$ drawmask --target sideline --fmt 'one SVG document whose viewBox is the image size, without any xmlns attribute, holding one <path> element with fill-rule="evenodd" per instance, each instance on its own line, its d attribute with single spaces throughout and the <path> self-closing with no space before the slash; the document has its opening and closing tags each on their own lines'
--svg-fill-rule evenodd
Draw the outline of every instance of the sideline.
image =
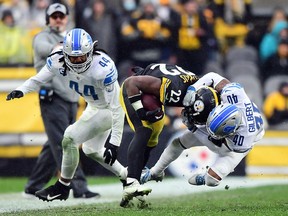
<svg viewBox="0 0 288 216">
<path fill-rule="evenodd" d="M 186 179 L 182 178 L 168 178 L 163 180 L 163 182 L 148 182 L 146 185 L 152 188 L 152 193 L 146 199 L 155 198 L 177 196 L 219 190 L 225 190 L 225 187 L 229 186 L 229 190 L 233 189 L 242 188 L 270 185 L 288 184 L 288 177 L 278 178 L 258 178 L 228 177 L 217 187 L 197 186 L 193 186 L 188 183 Z M 118 184 L 111 184 L 98 186 L 94 185 L 89 187 L 92 191 L 96 191 L 101 194 L 101 197 L 97 199 L 92 198 L 90 199 L 79 199 L 71 198 L 72 196 L 66 201 L 61 201 L 45 202 L 36 198 L 30 199 L 26 199 L 22 197 L 21 193 L 13 193 L 0 195 L 0 213 L 19 212 L 27 210 L 46 209 L 60 207 L 98 203 L 116 202 L 120 202 L 122 193 L 122 185 L 117 183 Z"/>
</svg>

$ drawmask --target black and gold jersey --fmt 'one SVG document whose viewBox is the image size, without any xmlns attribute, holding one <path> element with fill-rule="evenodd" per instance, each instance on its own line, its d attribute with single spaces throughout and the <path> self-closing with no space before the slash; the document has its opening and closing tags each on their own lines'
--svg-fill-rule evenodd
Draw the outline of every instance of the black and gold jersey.
<svg viewBox="0 0 288 216">
<path fill-rule="evenodd" d="M 182 102 L 186 93 L 188 87 L 196 82 L 200 78 L 193 73 L 189 71 L 185 70 L 179 66 L 175 65 L 163 64 L 151 64 L 145 68 L 145 70 L 140 72 L 134 75 L 147 75 L 155 77 L 161 79 L 160 100 L 164 106 L 170 106 L 181 107 L 183 106 Z"/>
</svg>

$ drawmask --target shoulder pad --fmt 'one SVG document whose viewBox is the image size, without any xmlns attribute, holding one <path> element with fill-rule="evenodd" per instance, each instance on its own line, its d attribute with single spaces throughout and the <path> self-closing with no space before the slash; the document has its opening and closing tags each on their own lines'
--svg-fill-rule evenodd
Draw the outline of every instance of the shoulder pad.
<svg viewBox="0 0 288 216">
<path fill-rule="evenodd" d="M 233 90 L 234 91 L 238 89 L 238 90 L 243 89 L 242 85 L 238 83 L 232 83 L 228 84 L 222 89 L 221 94 L 228 92 Z"/>
</svg>

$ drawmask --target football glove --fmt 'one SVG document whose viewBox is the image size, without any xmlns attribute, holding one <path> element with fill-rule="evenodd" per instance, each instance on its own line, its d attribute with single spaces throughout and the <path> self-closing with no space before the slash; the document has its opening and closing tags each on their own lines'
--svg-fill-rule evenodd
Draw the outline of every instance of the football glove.
<svg viewBox="0 0 288 216">
<path fill-rule="evenodd" d="M 224 138 L 218 139 L 216 139 L 209 135 L 208 138 L 208 140 L 212 142 L 214 144 L 219 147 L 221 147 L 224 142 L 225 144 L 225 139 Z"/>
<path fill-rule="evenodd" d="M 148 121 L 152 123 L 154 123 L 160 120 L 164 117 L 164 113 L 161 108 L 158 108 L 152 111 L 148 111 L 143 108 L 141 108 L 136 111 L 137 113 L 137 114 L 141 120 Z"/>
<path fill-rule="evenodd" d="M 111 167 L 116 160 L 117 158 L 118 149 L 119 147 L 114 145 L 110 143 L 109 142 L 106 146 L 106 148 L 103 155 L 104 161 L 105 163 L 111 165 Z"/>
<path fill-rule="evenodd" d="M 184 106 L 191 106 L 195 101 L 196 95 L 196 91 L 195 87 L 194 87 L 190 85 L 187 90 L 186 95 L 184 97 L 183 102 L 182 102 Z"/>
<path fill-rule="evenodd" d="M 185 108 L 183 110 L 182 108 L 181 115 L 182 121 L 183 123 L 188 129 L 189 130 L 192 132 L 195 132 L 197 129 L 197 127 L 194 122 L 193 118 L 191 114 L 189 114 L 189 110 Z"/>
<path fill-rule="evenodd" d="M 10 100 L 16 98 L 20 98 L 24 96 L 23 92 L 19 90 L 14 90 L 8 94 L 6 98 L 6 100 Z"/>
<path fill-rule="evenodd" d="M 143 105 L 141 101 L 141 94 L 137 94 L 139 95 L 136 95 L 129 97 L 129 100 L 131 104 L 135 110 L 138 116 L 141 120 L 148 121 L 152 123 L 156 122 L 160 120 L 164 117 L 164 113 L 161 108 L 158 108 L 154 110 L 150 111 L 147 110 L 143 108 Z"/>
</svg>

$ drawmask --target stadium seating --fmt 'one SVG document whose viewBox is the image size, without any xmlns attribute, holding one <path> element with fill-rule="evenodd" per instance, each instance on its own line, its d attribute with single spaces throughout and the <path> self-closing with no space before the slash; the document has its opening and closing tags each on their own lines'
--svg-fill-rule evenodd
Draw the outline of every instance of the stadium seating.
<svg viewBox="0 0 288 216">
<path fill-rule="evenodd" d="M 228 65 L 225 70 L 225 73 L 228 79 L 233 79 L 233 77 L 241 75 L 246 77 L 249 76 L 254 76 L 258 78 L 259 76 L 259 68 L 257 64 L 253 62 L 245 60 L 240 60 L 238 61 Z"/>
<path fill-rule="evenodd" d="M 254 76 L 248 76 L 250 75 L 244 76 L 240 74 L 237 76 L 235 76 L 230 79 L 230 81 L 235 82 L 239 82 L 244 88 L 247 94 L 254 103 L 261 109 L 263 104 L 263 97 L 261 84 L 258 78 Z"/>
<path fill-rule="evenodd" d="M 264 96 L 266 96 L 270 93 L 274 91 L 278 90 L 280 83 L 284 81 L 288 82 L 288 75 L 276 75 L 278 76 L 274 75 L 276 76 L 272 76 L 267 79 L 264 83 L 264 89 L 263 87 Z"/>
<path fill-rule="evenodd" d="M 210 72 L 215 72 L 219 74 L 224 76 L 224 72 L 223 68 L 219 62 L 217 61 L 208 61 L 205 66 L 203 73 L 203 75 Z"/>
<path fill-rule="evenodd" d="M 225 62 L 226 60 L 226 65 L 229 65 L 239 61 L 247 61 L 255 63 L 258 63 L 258 54 L 256 49 L 250 46 L 245 46 L 243 47 L 233 47 L 228 50 L 226 55 Z"/>
</svg>

